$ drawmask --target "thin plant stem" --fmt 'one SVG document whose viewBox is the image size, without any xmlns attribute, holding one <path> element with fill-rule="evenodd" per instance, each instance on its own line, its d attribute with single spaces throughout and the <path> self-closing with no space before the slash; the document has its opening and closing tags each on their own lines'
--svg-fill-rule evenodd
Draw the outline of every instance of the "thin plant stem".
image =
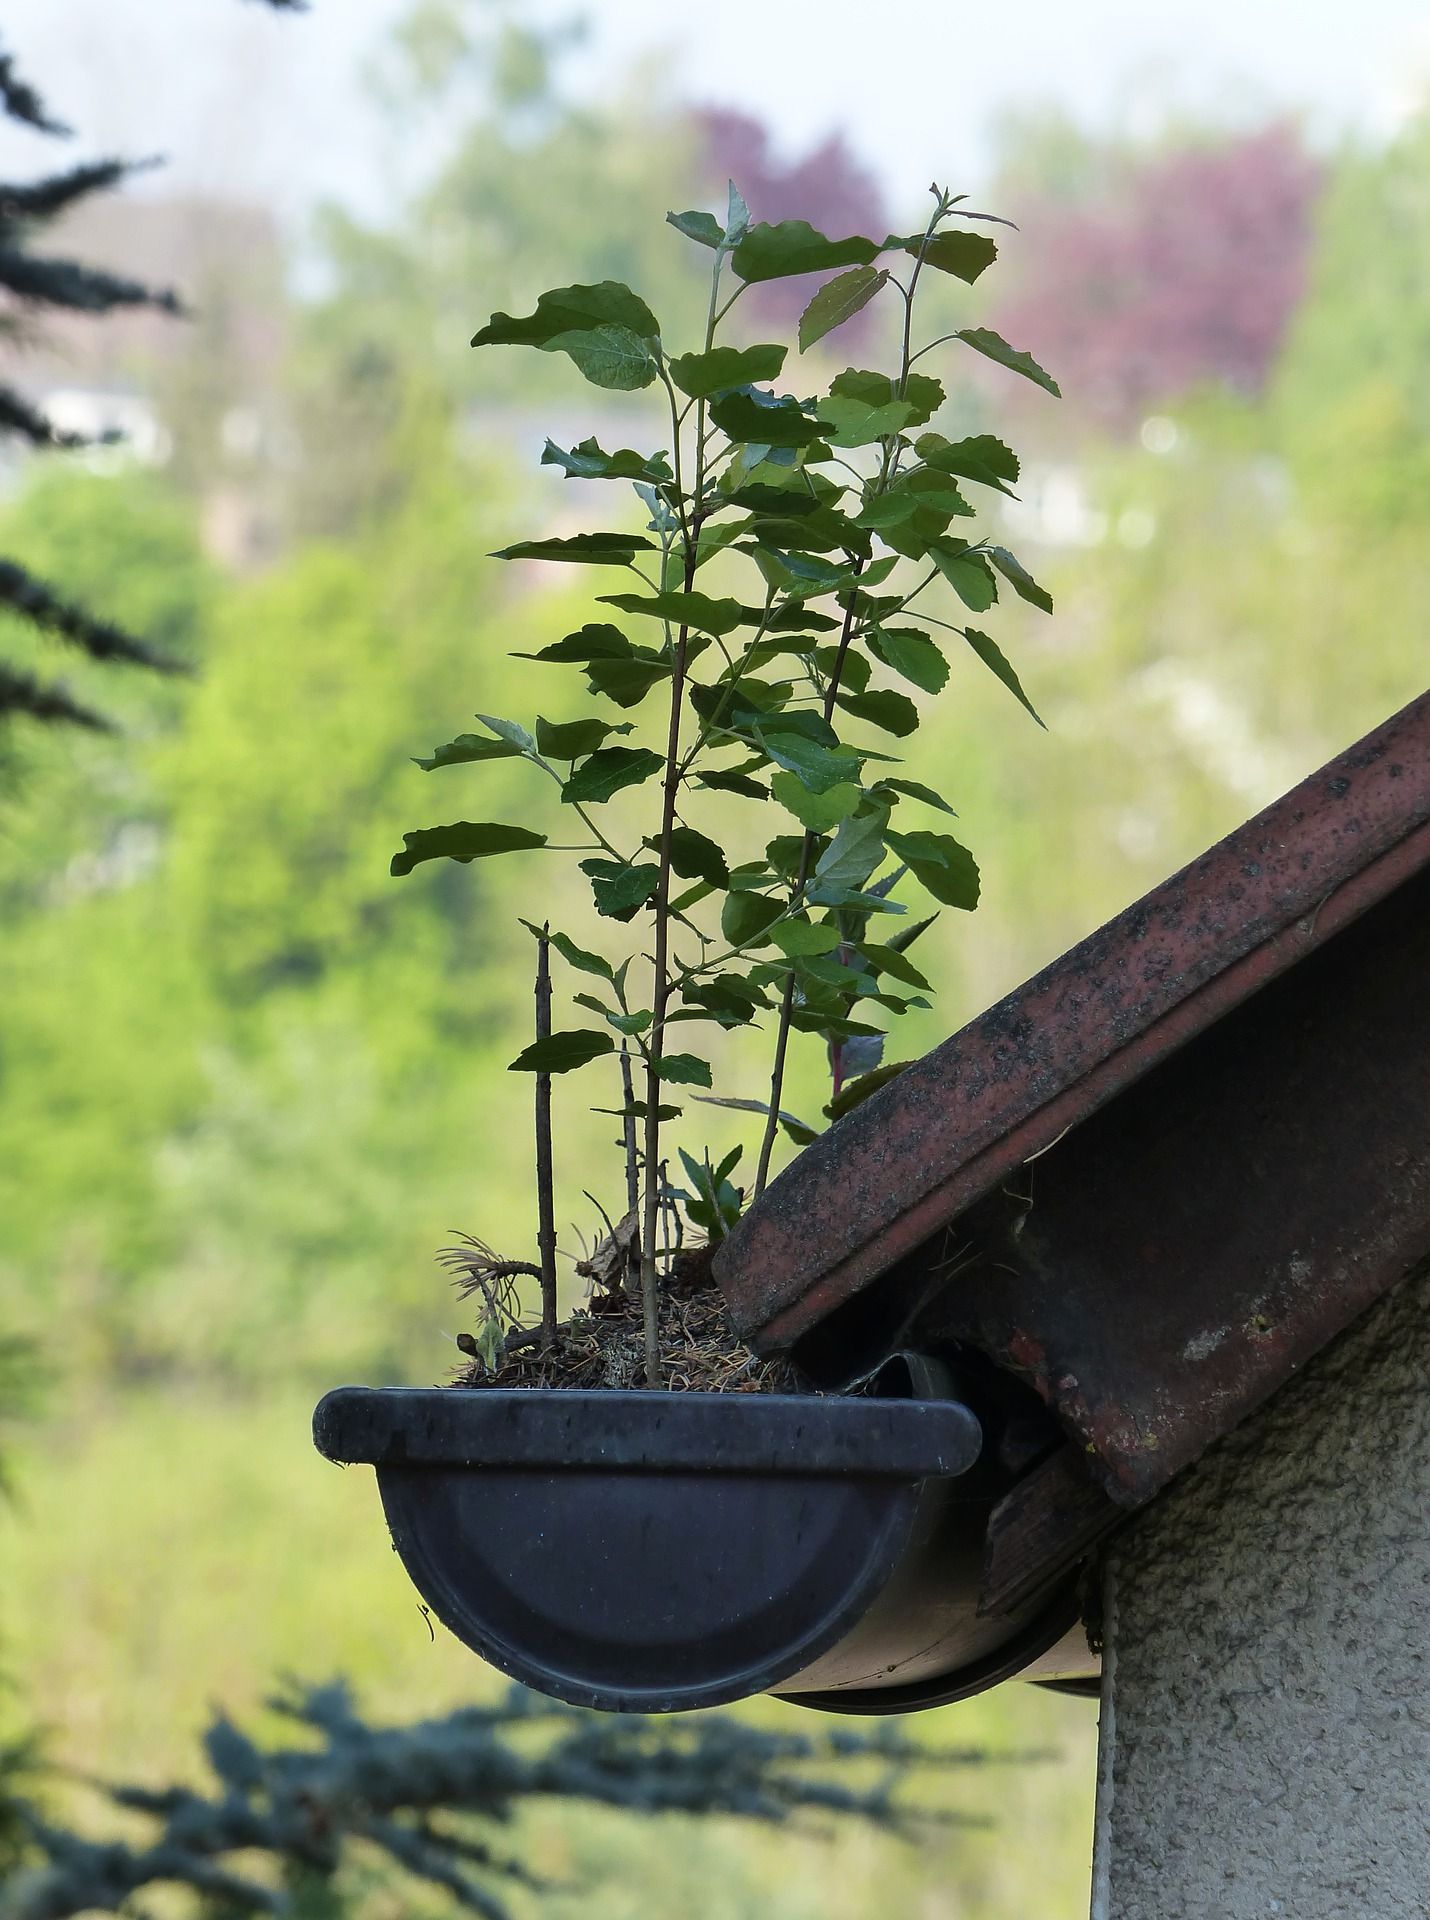
<svg viewBox="0 0 1430 1920">
<path fill-rule="evenodd" d="M 541 1346 L 548 1347 L 555 1341 L 557 1321 L 556 1241 L 554 1214 L 551 1081 L 550 1072 L 538 1072 L 535 1077 L 535 1136 L 538 1209 L 538 1240 L 542 1307 Z M 538 939 L 535 996 L 535 1022 L 537 1043 L 551 1037 L 551 990 L 549 924 L 544 923 Z"/>
</svg>

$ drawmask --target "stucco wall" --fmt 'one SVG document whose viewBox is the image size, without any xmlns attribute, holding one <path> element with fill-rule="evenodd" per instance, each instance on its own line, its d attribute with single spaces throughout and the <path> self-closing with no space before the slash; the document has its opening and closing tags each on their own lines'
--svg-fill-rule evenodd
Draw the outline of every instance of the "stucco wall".
<svg viewBox="0 0 1430 1920">
<path fill-rule="evenodd" d="M 1246 1424 L 1179 1479 L 1114 1547 L 1109 1567 L 1092 1920 L 1425 1920 L 1430 1913 L 1430 1272 L 1402 1284 Z"/>
</svg>

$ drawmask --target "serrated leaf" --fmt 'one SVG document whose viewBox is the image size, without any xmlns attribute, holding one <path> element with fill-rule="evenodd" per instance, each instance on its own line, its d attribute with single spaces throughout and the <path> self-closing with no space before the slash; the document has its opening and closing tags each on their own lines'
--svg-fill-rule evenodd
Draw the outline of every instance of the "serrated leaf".
<svg viewBox="0 0 1430 1920">
<path fill-rule="evenodd" d="M 609 454 L 602 450 L 593 436 L 569 450 L 564 450 L 547 438 L 541 458 L 541 465 L 560 465 L 567 477 L 640 481 L 652 484 L 670 484 L 674 478 L 664 452 L 642 455 L 630 449 L 621 449 Z"/>
<path fill-rule="evenodd" d="M 859 718 L 897 737 L 906 737 L 916 731 L 920 723 L 918 709 L 908 697 L 894 690 L 874 689 L 860 694 L 839 694 L 839 706 Z"/>
<path fill-rule="evenodd" d="M 549 343 L 551 349 L 564 351 L 591 385 L 615 391 L 636 391 L 650 385 L 657 377 L 658 365 L 647 341 L 630 329 L 621 327 L 600 327 L 593 329 L 562 334 Z"/>
<path fill-rule="evenodd" d="M 701 880 L 713 887 L 722 887 L 728 884 L 729 876 L 728 865 L 723 851 L 715 841 L 687 826 L 678 826 L 672 829 L 670 847 L 672 869 L 680 878 Z"/>
<path fill-rule="evenodd" d="M 532 314 L 518 318 L 498 312 L 473 336 L 471 345 L 521 344 L 549 350 L 563 335 L 609 327 L 628 330 L 643 339 L 659 336 L 659 321 L 645 302 L 622 283 L 608 280 L 591 284 L 576 284 L 542 293 Z"/>
<path fill-rule="evenodd" d="M 732 264 L 737 275 L 746 282 L 760 282 L 824 270 L 872 263 L 885 245 L 857 235 L 833 241 L 803 220 L 788 220 L 776 224 L 762 223 L 752 227 L 732 252 Z"/>
<path fill-rule="evenodd" d="M 992 329 L 960 329 L 955 335 L 982 355 L 1018 373 L 1043 388 L 1055 397 L 1061 397 L 1059 385 L 1028 353 L 1015 349 Z"/>
<path fill-rule="evenodd" d="M 654 595 L 626 594 L 599 596 L 603 603 L 612 605 L 623 611 L 663 620 L 674 626 L 683 626 L 721 638 L 746 622 L 759 623 L 759 609 L 748 609 L 732 598 L 713 599 L 697 592 L 668 590 Z"/>
<path fill-rule="evenodd" d="M 867 641 L 871 653 L 891 669 L 926 692 L 938 693 L 947 681 L 949 669 L 945 656 L 930 636 L 921 630 L 912 628 L 875 628 L 870 631 Z"/>
<path fill-rule="evenodd" d="M 774 796 L 810 833 L 823 834 L 832 831 L 856 809 L 863 794 L 857 782 L 841 781 L 821 791 L 812 791 L 795 772 L 781 770 L 773 775 L 770 786 Z"/>
<path fill-rule="evenodd" d="M 750 226 L 750 209 L 732 178 L 727 183 L 727 207 L 726 224 L 723 238 L 726 245 L 732 247 L 743 238 Z"/>
<path fill-rule="evenodd" d="M 996 244 L 990 237 L 956 229 L 947 229 L 935 235 L 923 251 L 924 263 L 956 277 L 972 285 L 996 258 L 998 251 Z M 906 243 L 905 251 L 917 256 L 922 241 Z"/>
<path fill-rule="evenodd" d="M 497 738 L 524 755 L 533 755 L 536 751 L 535 742 L 530 732 L 518 723 L 498 716 L 479 713 L 475 716 Z"/>
<path fill-rule="evenodd" d="M 724 237 L 724 231 L 714 215 L 706 210 L 692 210 L 684 212 L 667 212 L 666 222 L 687 237 L 708 248 L 715 249 L 719 247 Z"/>
<path fill-rule="evenodd" d="M 694 1055 L 682 1053 L 663 1054 L 656 1068 L 657 1078 L 663 1083 L 709 1087 L 712 1083 L 712 1075 L 709 1063 Z"/>
<path fill-rule="evenodd" d="M 799 321 L 799 346 L 802 353 L 863 309 L 888 282 L 888 271 L 862 264 L 824 284 L 806 307 Z"/>
<path fill-rule="evenodd" d="M 594 902 L 598 915 L 627 923 L 655 893 L 659 883 L 659 866 L 653 863 L 628 863 L 592 856 L 579 862 L 580 869 L 591 880 Z"/>
<path fill-rule="evenodd" d="M 888 974 L 907 985 L 917 988 L 931 990 L 930 983 L 905 955 L 902 951 L 890 945 L 866 942 L 861 940 L 859 944 L 861 953 L 875 974 Z"/>
<path fill-rule="evenodd" d="M 575 1029 L 550 1034 L 531 1043 L 509 1064 L 508 1071 L 558 1074 L 571 1071 L 615 1050 L 615 1040 L 611 1034 L 587 1029 Z"/>
<path fill-rule="evenodd" d="M 654 550 L 653 542 L 639 535 L 610 533 L 585 533 L 567 537 L 554 537 L 521 542 L 493 553 L 491 557 L 507 560 L 531 560 L 585 564 L 627 566 L 637 552 Z"/>
<path fill-rule="evenodd" d="M 788 957 L 816 956 L 833 952 L 840 943 L 838 931 L 833 927 L 797 918 L 782 921 L 772 929 L 771 940 Z"/>
<path fill-rule="evenodd" d="M 611 747 L 594 751 L 561 787 L 562 801 L 587 804 L 608 802 L 617 791 L 642 783 L 663 770 L 665 763 L 662 755 L 648 748 Z"/>
<path fill-rule="evenodd" d="M 1014 668 L 993 639 L 986 634 L 974 629 L 964 629 L 964 636 L 973 650 L 982 661 L 1009 690 L 1041 727 L 1046 731 L 1046 726 L 1029 699 Z"/>
<path fill-rule="evenodd" d="M 985 611 L 997 601 L 997 587 L 991 568 L 983 555 L 942 541 L 929 546 L 929 555 L 965 605 L 975 612 Z"/>
<path fill-rule="evenodd" d="M 594 718 L 561 723 L 553 723 L 538 715 L 535 731 L 536 751 L 549 758 L 570 760 L 595 752 L 610 735 L 630 733 L 633 723 L 610 723 Z"/>
<path fill-rule="evenodd" d="M 806 414 L 797 402 L 787 397 L 777 403 L 762 403 L 756 394 L 741 389 L 721 394 L 710 403 L 709 418 L 731 441 L 775 448 L 799 449 L 821 438 L 825 430 L 824 419 Z"/>
<path fill-rule="evenodd" d="M 701 353 L 688 353 L 674 357 L 668 363 L 670 374 L 676 385 L 691 398 L 705 398 L 731 388 L 773 380 L 779 376 L 788 350 L 781 344 L 766 344 L 740 349 L 724 346 Z"/>
<path fill-rule="evenodd" d="M 1036 581 L 1009 550 L 1000 546 L 991 546 L 986 550 L 993 564 L 1013 586 L 1021 598 L 1048 613 L 1053 611 L 1052 597 Z"/>
<path fill-rule="evenodd" d="M 404 849 L 392 858 L 390 871 L 393 876 L 407 875 L 417 865 L 430 859 L 447 858 L 462 863 L 503 853 L 533 849 L 547 845 L 547 835 L 524 828 L 497 823 L 456 822 L 449 825 L 403 833 Z"/>
<path fill-rule="evenodd" d="M 427 772 L 445 766 L 520 756 L 521 749 L 508 741 L 467 734 L 463 734 L 434 749 L 432 755 L 426 758 L 415 758 L 414 763 Z"/>
<path fill-rule="evenodd" d="M 1016 454 L 993 435 L 980 435 L 953 442 L 936 433 L 922 435 L 915 441 L 915 451 L 927 466 L 943 474 L 964 478 L 992 487 L 1009 497 L 1014 497 L 1008 484 L 1019 479 L 1020 464 Z"/>
<path fill-rule="evenodd" d="M 889 846 L 935 898 L 950 906 L 969 911 L 976 907 L 979 895 L 979 872 L 971 853 L 949 835 L 923 831 L 904 833 L 889 831 L 886 836 Z"/>
</svg>

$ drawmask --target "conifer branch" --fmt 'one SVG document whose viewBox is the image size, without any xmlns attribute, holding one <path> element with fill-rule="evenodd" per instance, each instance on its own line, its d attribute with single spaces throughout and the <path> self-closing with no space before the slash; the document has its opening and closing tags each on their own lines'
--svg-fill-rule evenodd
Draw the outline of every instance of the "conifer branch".
<svg viewBox="0 0 1430 1920">
<path fill-rule="evenodd" d="M 148 645 L 115 624 L 96 617 L 58 595 L 55 591 L 13 561 L 0 560 L 0 607 L 9 608 L 42 629 L 63 638 L 94 659 L 103 662 L 124 662 L 167 674 L 188 673 L 186 664 Z"/>
<path fill-rule="evenodd" d="M 0 51 L 0 110 L 5 116 L 41 132 L 63 137 L 73 132 L 70 127 L 51 118 L 38 93 L 16 71 L 13 55 Z"/>
<path fill-rule="evenodd" d="M 43 683 L 31 676 L 0 662 L 0 722 L 12 715 L 20 714 L 45 724 L 70 724 L 101 732 L 112 731 L 112 724 L 101 715 L 75 701 L 62 686 L 55 683 Z"/>
</svg>

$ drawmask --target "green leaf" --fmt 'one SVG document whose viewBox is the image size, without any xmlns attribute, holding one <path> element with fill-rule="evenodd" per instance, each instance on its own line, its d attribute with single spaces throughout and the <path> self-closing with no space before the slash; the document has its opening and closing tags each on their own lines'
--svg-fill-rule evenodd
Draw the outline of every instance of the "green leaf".
<svg viewBox="0 0 1430 1920">
<path fill-rule="evenodd" d="M 861 265 L 825 283 L 806 307 L 799 321 L 799 346 L 802 353 L 864 308 L 889 280 L 888 272 L 869 265 Z"/>
<path fill-rule="evenodd" d="M 802 1146 L 811 1143 L 817 1136 L 816 1130 L 789 1113 L 781 1109 L 778 1114 L 779 1123 L 794 1144 Z M 769 1113 L 768 1104 L 757 1100 L 730 1097 L 696 1096 L 703 1103 L 739 1111 L 765 1115 Z"/>
<path fill-rule="evenodd" d="M 857 780 L 861 757 L 851 749 L 841 746 L 829 747 L 789 727 L 757 726 L 751 730 L 755 739 L 777 766 L 796 775 L 812 793 L 821 794 L 842 783 Z M 785 715 L 780 718 L 786 722 L 795 716 Z"/>
<path fill-rule="evenodd" d="M 833 1121 L 840 1119 L 903 1072 L 913 1063 L 905 1061 L 884 1064 L 846 1084 L 837 1096 L 826 1105 L 824 1112 Z"/>
<path fill-rule="evenodd" d="M 646 340 L 628 328 L 602 327 L 586 331 L 573 331 L 560 335 L 549 344 L 552 349 L 564 351 L 591 385 L 615 391 L 636 391 L 650 385 L 657 376 L 658 364 Z"/>
<path fill-rule="evenodd" d="M 602 916 L 623 922 L 631 920 L 640 907 L 655 894 L 659 883 L 659 867 L 653 863 L 628 863 L 593 857 L 579 861 L 580 870 L 591 880 L 596 911 Z"/>
<path fill-rule="evenodd" d="M 732 252 L 732 264 L 737 275 L 746 282 L 759 282 L 829 269 L 870 264 L 885 247 L 860 235 L 832 241 L 804 220 L 789 220 L 774 224 L 762 223 L 752 227 Z"/>
<path fill-rule="evenodd" d="M 993 564 L 1013 586 L 1021 598 L 1048 613 L 1053 611 L 1052 597 L 1039 585 L 1010 551 L 1000 546 L 991 546 L 986 550 Z"/>
<path fill-rule="evenodd" d="M 936 912 L 902 929 L 893 935 L 888 943 L 891 948 L 900 953 L 906 952 L 922 934 L 937 922 L 940 915 Z"/>
<path fill-rule="evenodd" d="M 681 1084 L 709 1087 L 713 1084 L 710 1064 L 694 1055 L 682 1053 L 663 1054 L 656 1068 L 657 1077 L 662 1083 Z"/>
<path fill-rule="evenodd" d="M 968 231 L 949 229 L 936 234 L 924 250 L 923 257 L 926 264 L 960 279 L 972 285 L 997 257 L 998 247 L 990 237 Z M 916 256 L 922 244 L 922 240 L 906 242 L 905 251 Z"/>
<path fill-rule="evenodd" d="M 698 775 L 699 784 L 710 789 L 737 793 L 747 798 L 764 801 L 769 799 L 768 791 L 743 771 L 708 771 Z"/>
<path fill-rule="evenodd" d="M 880 372 L 849 368 L 833 381 L 828 398 L 817 402 L 819 418 L 830 425 L 828 437 L 832 445 L 852 447 L 866 444 L 926 421 L 945 398 L 941 383 L 925 375 L 910 375 L 902 396 L 895 380 Z"/>
<path fill-rule="evenodd" d="M 612 605 L 623 611 L 660 619 L 674 626 L 680 626 L 721 637 L 748 621 L 758 625 L 760 611 L 746 608 L 732 598 L 712 599 L 700 593 L 669 590 L 654 595 L 626 594 L 599 596 L 603 603 Z"/>
<path fill-rule="evenodd" d="M 838 703 L 843 709 L 877 727 L 898 737 L 906 737 L 916 731 L 920 723 L 918 709 L 908 697 L 896 691 L 875 689 L 861 694 L 840 694 Z"/>
<path fill-rule="evenodd" d="M 940 434 L 931 433 L 920 436 L 915 443 L 915 451 L 928 466 L 942 473 L 971 480 L 994 488 L 1009 497 L 1014 497 L 1008 484 L 1019 479 L 1020 465 L 1017 456 L 1003 443 L 992 435 L 973 436 L 951 443 Z"/>
<path fill-rule="evenodd" d="M 800 918 L 793 918 L 781 922 L 772 929 L 771 940 L 788 957 L 815 956 L 832 952 L 840 943 L 840 937 L 836 928 L 823 924 L 816 924 Z"/>
<path fill-rule="evenodd" d="M 973 650 L 984 663 L 1013 694 L 1040 726 L 1046 730 L 1045 724 L 1029 699 L 1014 668 L 993 639 L 986 634 L 974 629 L 964 629 L 964 636 Z"/>
<path fill-rule="evenodd" d="M 612 747 L 593 752 L 561 787 L 562 802 L 602 803 L 610 800 L 616 792 L 644 782 L 665 767 L 663 755 L 647 748 Z"/>
<path fill-rule="evenodd" d="M 824 421 L 805 413 L 796 400 L 786 397 L 777 402 L 761 402 L 756 395 L 741 390 L 722 393 L 709 407 L 710 420 L 732 441 L 781 448 L 801 448 L 820 438 L 824 432 Z"/>
<path fill-rule="evenodd" d="M 700 399 L 733 388 L 778 378 L 788 350 L 781 344 L 765 344 L 742 349 L 725 346 L 717 347 L 703 353 L 688 353 L 674 357 L 668 363 L 670 374 L 676 385 L 690 397 Z"/>
<path fill-rule="evenodd" d="M 518 319 L 498 311 L 473 337 L 471 345 L 521 344 L 549 350 L 565 335 L 593 331 L 608 327 L 627 330 L 645 339 L 659 336 L 659 321 L 647 305 L 624 284 L 608 280 L 592 284 L 576 284 L 540 294 L 534 313 Z"/>
<path fill-rule="evenodd" d="M 583 664 L 596 659 L 629 657 L 632 651 L 631 643 L 621 630 L 609 623 L 587 623 L 577 631 L 542 649 L 535 655 L 522 653 L 513 656 L 549 662 L 578 662 Z"/>
<path fill-rule="evenodd" d="M 833 840 L 820 856 L 815 869 L 816 886 L 810 897 L 824 903 L 828 889 L 839 891 L 862 887 L 884 858 L 887 820 L 881 809 L 875 813 L 851 817 L 841 825 Z"/>
<path fill-rule="evenodd" d="M 575 1029 L 552 1034 L 531 1043 L 509 1065 L 508 1070 L 557 1074 L 573 1070 L 615 1050 L 615 1041 L 611 1034 L 587 1029 Z"/>
<path fill-rule="evenodd" d="M 608 723 L 599 719 L 581 719 L 565 723 L 553 723 L 537 716 L 535 738 L 537 750 L 544 756 L 560 760 L 571 760 L 596 751 L 609 735 L 630 733 L 633 723 Z"/>
<path fill-rule="evenodd" d="M 546 846 L 548 836 L 525 828 L 496 823 L 455 822 L 449 825 L 403 833 L 404 850 L 392 857 L 390 871 L 393 876 L 407 875 L 417 865 L 430 859 L 447 858 L 463 863 L 482 857 Z"/>
<path fill-rule="evenodd" d="M 946 658 L 931 637 L 921 630 L 912 628 L 875 628 L 867 635 L 870 652 L 899 675 L 928 693 L 938 693 L 947 681 L 949 670 Z"/>
<path fill-rule="evenodd" d="M 667 212 L 666 221 L 685 236 L 708 248 L 715 249 L 719 247 L 724 238 L 724 231 L 715 216 L 706 210 L 693 210 L 679 213 Z"/>
<path fill-rule="evenodd" d="M 479 712 L 476 717 L 500 740 L 524 755 L 534 755 L 536 751 L 535 743 L 531 734 L 519 723 Z"/>
<path fill-rule="evenodd" d="M 594 438 L 588 438 L 567 452 L 547 438 L 540 463 L 560 466 L 568 477 L 641 481 L 655 485 L 672 483 L 673 477 L 666 455 L 662 452 L 646 456 L 629 449 L 620 449 L 613 453 L 605 453 Z"/>
<path fill-rule="evenodd" d="M 563 538 L 548 538 L 522 542 L 496 552 L 491 556 L 507 560 L 534 560 L 603 565 L 628 565 L 636 552 L 653 550 L 653 543 L 641 535 L 609 533 L 585 533 Z"/>
<path fill-rule="evenodd" d="M 888 789 L 911 798 L 917 799 L 951 816 L 956 817 L 955 811 L 944 798 L 931 788 L 921 783 L 900 778 L 887 778 L 879 781 L 877 791 Z"/>
<path fill-rule="evenodd" d="M 721 929 L 725 938 L 732 946 L 743 947 L 759 943 L 773 923 L 781 917 L 784 908 L 780 900 L 761 894 L 737 890 L 729 893 L 723 904 L 721 916 Z"/>
<path fill-rule="evenodd" d="M 593 692 L 602 694 L 620 707 L 628 709 L 640 704 L 654 686 L 671 678 L 671 662 L 661 654 L 649 649 L 632 649 L 626 658 L 593 658 L 587 665 L 588 685 Z"/>
<path fill-rule="evenodd" d="M 574 970 L 610 981 L 614 980 L 614 970 L 604 958 L 578 946 L 565 934 L 560 931 L 549 934 L 550 943 Z"/>
<path fill-rule="evenodd" d="M 968 551 L 961 545 L 940 541 L 929 548 L 929 555 L 966 605 L 975 612 L 986 611 L 997 599 L 997 587 L 991 568 L 981 553 Z"/>
<path fill-rule="evenodd" d="M 809 831 L 816 834 L 831 832 L 855 810 L 862 796 L 858 782 L 842 781 L 821 791 L 812 791 L 796 773 L 782 770 L 772 776 L 771 787 L 775 798 Z"/>
<path fill-rule="evenodd" d="M 416 758 L 414 763 L 424 770 L 429 771 L 443 766 L 520 756 L 521 749 L 509 741 L 482 737 L 471 734 L 463 734 L 435 749 L 429 758 Z"/>
<path fill-rule="evenodd" d="M 1027 353 L 1013 348 L 997 333 L 990 329 L 960 329 L 955 336 L 984 356 L 1020 374 L 1042 387 L 1055 397 L 1061 397 L 1058 383 Z"/>
<path fill-rule="evenodd" d="M 968 910 L 975 908 L 979 897 L 979 872 L 972 855 L 951 836 L 929 832 L 898 833 L 891 831 L 885 835 L 889 846 L 934 897 L 952 907 Z"/>
<path fill-rule="evenodd" d="M 860 941 L 860 951 L 876 974 L 886 974 L 912 987 L 931 990 L 930 983 L 905 955 L 894 946 Z"/>
<path fill-rule="evenodd" d="M 702 880 L 714 887 L 723 887 L 728 883 L 729 873 L 725 854 L 716 842 L 688 826 L 678 826 L 672 829 L 670 848 L 672 870 L 681 878 Z"/>
</svg>

